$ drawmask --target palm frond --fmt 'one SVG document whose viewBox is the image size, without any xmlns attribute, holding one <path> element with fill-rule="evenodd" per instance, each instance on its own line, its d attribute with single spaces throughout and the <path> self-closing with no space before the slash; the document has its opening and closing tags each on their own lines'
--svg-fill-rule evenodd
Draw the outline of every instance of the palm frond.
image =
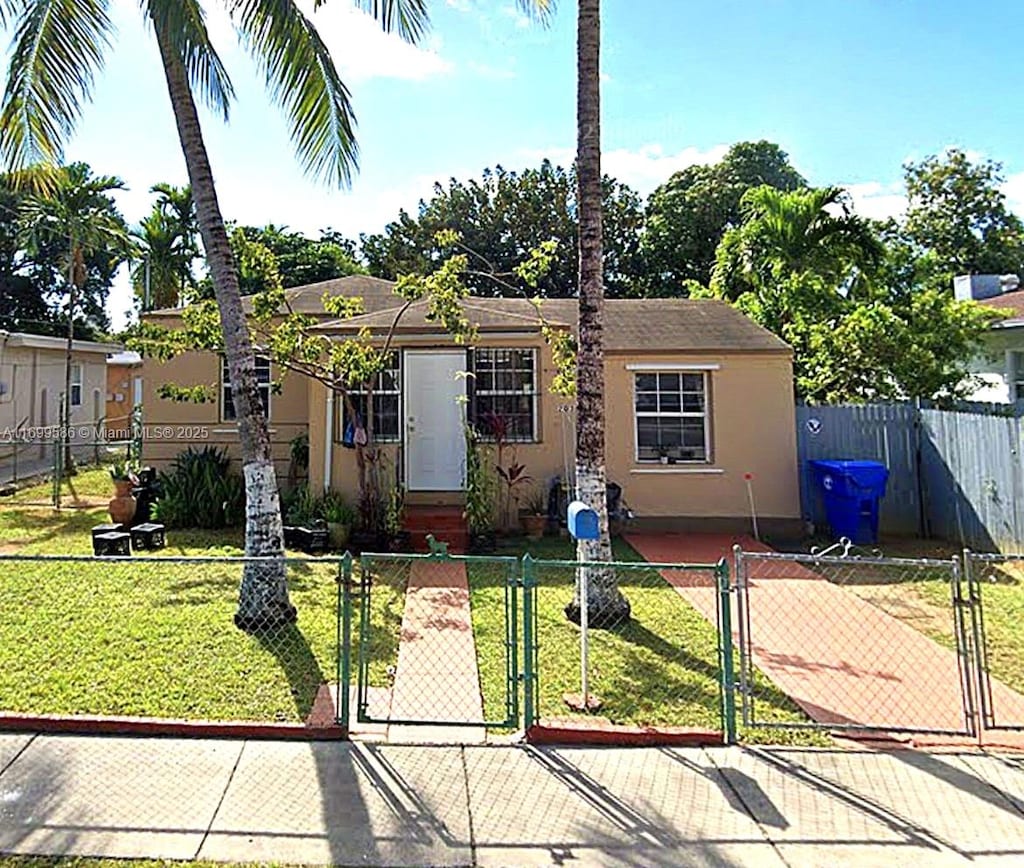
<svg viewBox="0 0 1024 868">
<path fill-rule="evenodd" d="M 228 120 L 230 104 L 234 96 L 234 89 L 227 72 L 210 40 L 203 9 L 200 3 L 195 0 L 140 0 L 140 5 L 146 17 L 155 30 L 163 34 L 184 65 L 191 87 L 209 108 Z"/>
<path fill-rule="evenodd" d="M 272 99 L 287 113 L 292 138 L 300 161 L 307 172 L 316 178 L 343 186 L 348 185 L 358 160 L 358 152 L 354 132 L 355 121 L 348 90 L 341 80 L 328 50 L 314 26 L 291 0 L 236 0 L 231 9 L 236 28 L 244 45 L 263 70 Z"/>
<path fill-rule="evenodd" d="M 526 15 L 535 21 L 545 26 L 549 24 L 556 7 L 556 0 L 516 0 L 517 7 Z"/>
<path fill-rule="evenodd" d="M 80 116 L 82 105 L 91 97 L 95 74 L 102 66 L 104 50 L 108 47 L 112 24 L 102 0 L 37 0 L 31 3 L 5 4 L 8 13 L 16 6 L 20 9 L 0 116 L 0 154 L 7 169 L 21 171 L 36 163 L 58 163 L 66 141 Z"/>
<path fill-rule="evenodd" d="M 429 28 L 429 15 L 426 0 L 354 0 L 356 6 L 379 22 L 386 33 L 396 32 L 402 39 L 412 43 L 416 43 Z M 316 0 L 315 8 L 319 8 L 326 0 Z"/>
</svg>

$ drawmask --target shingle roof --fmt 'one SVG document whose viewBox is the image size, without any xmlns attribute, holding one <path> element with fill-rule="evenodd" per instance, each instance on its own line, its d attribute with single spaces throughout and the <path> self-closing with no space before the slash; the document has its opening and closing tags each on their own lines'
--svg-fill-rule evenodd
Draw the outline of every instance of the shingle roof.
<svg viewBox="0 0 1024 868">
<path fill-rule="evenodd" d="M 1015 319 L 1024 318 L 1024 291 L 1007 292 L 1002 295 L 980 301 L 979 304 L 998 309 L 1004 311 Z"/>
<path fill-rule="evenodd" d="M 790 346 L 725 302 L 707 299 L 607 299 L 605 305 L 605 349 L 610 352 L 651 353 L 682 352 L 745 352 L 790 353 Z M 349 334 L 362 328 L 381 333 L 388 330 L 405 301 L 394 293 L 392 282 L 365 276 L 352 276 L 287 290 L 293 311 L 321 316 L 325 321 L 316 329 L 329 334 Z M 533 304 L 525 298 L 472 298 L 463 303 L 470 319 L 481 332 L 537 332 L 541 324 Z M 366 314 L 346 320 L 331 320 L 322 308 L 323 293 L 362 298 Z M 552 325 L 576 328 L 578 309 L 576 299 L 544 299 L 540 305 L 544 319 Z M 426 321 L 427 302 L 415 302 L 404 313 L 395 332 L 402 334 L 418 333 L 435 334 L 443 331 L 439 324 Z M 146 316 L 177 316 L 180 310 L 155 311 Z"/>
</svg>

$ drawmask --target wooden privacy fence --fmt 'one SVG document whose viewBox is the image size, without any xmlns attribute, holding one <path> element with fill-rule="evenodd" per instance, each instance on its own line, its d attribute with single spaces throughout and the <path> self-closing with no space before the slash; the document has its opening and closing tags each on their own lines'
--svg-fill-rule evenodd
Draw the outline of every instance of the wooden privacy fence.
<svg viewBox="0 0 1024 868">
<path fill-rule="evenodd" d="M 887 491 L 880 508 L 880 531 L 886 533 L 942 538 L 981 551 L 1019 550 L 1024 543 L 1024 469 L 1021 462 L 1022 421 L 1013 408 L 991 407 L 988 412 L 955 412 L 900 404 L 835 406 L 798 406 L 796 419 L 803 517 L 820 526 L 826 524 L 823 502 L 808 468 L 808 461 L 818 458 L 879 460 L 891 470 Z"/>
</svg>

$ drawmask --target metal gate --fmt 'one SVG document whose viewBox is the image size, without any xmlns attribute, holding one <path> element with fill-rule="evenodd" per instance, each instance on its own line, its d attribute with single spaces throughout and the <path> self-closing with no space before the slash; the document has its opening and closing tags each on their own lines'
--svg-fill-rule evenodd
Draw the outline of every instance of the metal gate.
<svg viewBox="0 0 1024 868">
<path fill-rule="evenodd" d="M 965 610 L 971 608 L 958 560 L 903 559 L 744 552 L 736 550 L 742 724 L 748 726 L 974 735 L 976 730 L 970 647 Z M 761 711 L 781 690 L 803 712 L 804 720 L 787 721 Z"/>
<path fill-rule="evenodd" d="M 355 605 L 345 607 L 349 618 L 354 607 L 358 611 L 356 720 L 360 723 L 418 726 L 512 728 L 519 724 L 518 656 L 519 618 L 519 564 L 516 558 L 459 556 L 442 553 L 425 555 L 393 554 L 365 554 L 357 561 L 351 587 Z"/>
<path fill-rule="evenodd" d="M 964 551 L 964 569 L 971 605 L 971 628 L 976 666 L 981 728 L 988 730 L 1024 730 L 1024 696 L 1017 692 L 1020 688 L 1014 668 L 1021 657 L 1022 650 L 1015 636 L 1021 624 L 1013 617 L 1013 607 L 1021 593 L 1016 589 L 1024 579 L 1024 555 L 980 554 Z M 995 623 L 990 635 L 985 623 L 986 600 L 989 608 L 1007 614 L 1014 629 L 1008 630 Z"/>
</svg>

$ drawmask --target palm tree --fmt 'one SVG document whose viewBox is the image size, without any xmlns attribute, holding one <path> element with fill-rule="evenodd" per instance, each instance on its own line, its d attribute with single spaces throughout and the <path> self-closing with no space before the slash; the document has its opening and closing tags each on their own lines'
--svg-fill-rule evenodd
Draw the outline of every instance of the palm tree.
<svg viewBox="0 0 1024 868">
<path fill-rule="evenodd" d="M 192 271 L 193 262 L 200 254 L 198 243 L 198 222 L 190 188 L 161 183 L 150 188 L 158 196 L 149 215 L 144 218 L 135 234 L 139 240 L 143 250 L 143 259 L 135 268 L 132 275 L 133 287 L 143 310 L 173 307 L 184 300 L 189 289 L 194 288 L 195 280 Z"/>
<path fill-rule="evenodd" d="M 767 290 L 786 276 L 810 272 L 837 288 L 851 273 L 869 270 L 881 261 L 884 249 L 867 222 L 853 213 L 847 194 L 840 188 L 833 187 L 800 189 L 785 191 L 766 185 L 747 190 L 741 201 L 742 225 L 727 231 L 719 248 L 711 285 L 718 295 L 734 300 L 740 294 L 751 289 Z"/>
<path fill-rule="evenodd" d="M 280 556 L 283 552 L 283 527 L 268 431 L 257 386 L 253 348 L 243 310 L 232 253 L 195 104 L 196 93 L 226 120 L 234 93 L 228 74 L 210 41 L 201 0 L 140 0 L 141 8 L 155 35 L 195 202 L 200 232 L 220 315 L 224 348 L 238 423 L 247 501 L 245 553 L 254 556 Z M 113 29 L 102 0 L 0 0 L 0 25 L 16 20 L 16 36 L 0 117 L 0 152 L 7 166 L 17 168 L 56 162 L 64 141 L 80 115 L 82 102 L 90 97 L 94 74 L 100 67 Z M 242 43 L 261 67 L 272 99 L 285 111 L 301 165 L 314 177 L 346 186 L 358 161 L 349 93 L 316 29 L 293 0 L 223 0 Z M 294 620 L 296 613 L 288 598 L 283 566 L 250 563 L 244 571 L 235 622 L 244 629 L 268 629 Z M 356 4 L 379 21 L 384 30 L 415 42 L 429 24 L 425 0 L 356 0 Z M 516 0 L 521 7 L 544 15 L 550 0 Z"/>
<path fill-rule="evenodd" d="M 20 215 L 26 247 L 32 251 L 53 243 L 66 244 L 64 271 L 67 293 L 67 333 L 64 370 L 65 384 L 61 408 L 61 426 L 64 445 L 63 470 L 68 473 L 74 472 L 70 438 L 66 434 L 72 420 L 72 369 L 74 326 L 78 296 L 87 279 L 86 257 L 97 251 L 107 251 L 113 261 L 119 262 L 126 258 L 132 245 L 127 228 L 108 194 L 125 186 L 120 179 L 112 176 L 94 176 L 90 167 L 82 162 L 61 167 L 49 176 L 48 181 L 24 199 Z"/>
<path fill-rule="evenodd" d="M 196 93 L 226 120 L 234 93 L 230 79 L 209 38 L 200 0 L 142 0 L 141 9 L 155 35 L 195 203 L 200 232 L 219 310 L 224 348 L 238 423 L 247 500 L 245 544 L 246 555 L 280 557 L 283 553 L 283 528 L 269 435 L 256 381 L 254 354 L 239 292 L 237 275 L 196 108 Z M 110 42 L 112 25 L 102 0 L 8 0 L 0 4 L 0 16 L 16 18 L 16 36 L 0 118 L 0 151 L 7 166 L 16 169 L 57 162 L 65 138 L 80 115 L 82 102 L 91 96 L 92 82 Z M 260 66 L 273 99 L 285 111 L 300 162 L 314 176 L 345 185 L 358 160 L 349 94 L 315 28 L 292 0 L 224 0 L 240 39 Z M 282 561 L 250 563 L 243 572 L 235 623 L 245 630 L 269 629 L 294 620 L 296 612 L 289 599 Z M 427 23 L 425 0 L 367 0 L 358 4 L 374 15 L 386 29 L 410 40 L 418 38 Z"/>
<path fill-rule="evenodd" d="M 577 554 L 579 560 L 587 562 L 610 562 L 611 552 L 606 497 L 603 327 L 604 296 L 603 281 L 602 196 L 600 118 L 600 0 L 579 0 L 577 39 L 577 167 L 579 231 L 579 323 L 576 388 L 577 434 L 576 459 L 576 496 L 598 512 L 601 537 L 596 541 L 579 540 Z M 630 618 L 630 605 L 618 588 L 615 571 L 610 568 L 591 568 L 586 571 L 588 623 L 594 626 L 610 626 Z M 566 608 L 566 616 L 578 623 L 583 603 L 578 579 L 573 601 Z"/>
</svg>

